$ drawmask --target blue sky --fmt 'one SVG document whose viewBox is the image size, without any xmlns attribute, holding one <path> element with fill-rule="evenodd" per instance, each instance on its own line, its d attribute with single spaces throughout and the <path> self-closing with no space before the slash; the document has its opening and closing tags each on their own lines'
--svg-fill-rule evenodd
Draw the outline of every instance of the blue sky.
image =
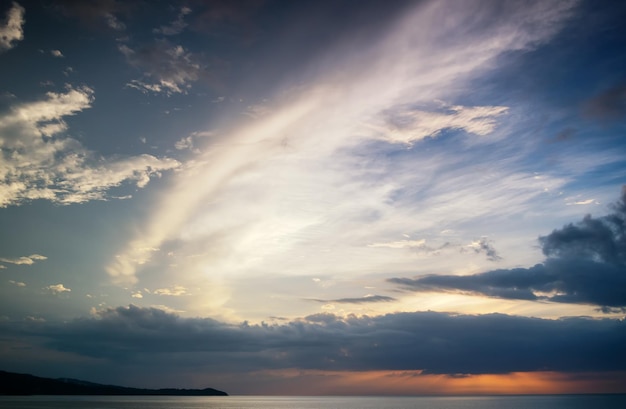
<svg viewBox="0 0 626 409">
<path fill-rule="evenodd" d="M 442 393 L 518 391 L 510 385 L 525 385 L 523 391 L 623 391 L 626 356 L 617 346 L 625 339 L 626 275 L 625 133 L 626 103 L 624 6 L 610 1 L 338 1 L 153 2 L 2 1 L 0 31 L 0 321 L 3 331 L 0 365 L 5 370 L 141 386 L 210 386 L 236 393 L 280 393 L 286 381 L 295 393 L 419 393 L 414 379 Z M 153 366 L 168 368 L 171 375 L 155 379 Z M 446 359 L 436 340 L 442 340 L 456 360 Z M 527 333 L 535 333 L 542 343 L 529 343 Z M 499 350 L 501 361 L 489 356 L 488 351 Z M 400 376 L 395 386 L 383 381 Z"/>
</svg>

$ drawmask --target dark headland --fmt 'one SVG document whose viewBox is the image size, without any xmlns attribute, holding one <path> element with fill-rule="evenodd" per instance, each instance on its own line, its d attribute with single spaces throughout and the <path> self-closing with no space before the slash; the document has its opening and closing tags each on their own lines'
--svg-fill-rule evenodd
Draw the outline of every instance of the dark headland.
<svg viewBox="0 0 626 409">
<path fill-rule="evenodd" d="M 167 396 L 229 396 L 226 392 L 210 388 L 200 389 L 176 389 L 172 388 L 162 389 L 150 389 L 134 388 L 111 385 L 105 385 L 78 380 L 61 378 L 61 379 L 44 378 L 26 374 L 22 374 L 0 371 L 0 395 L 95 395 L 152 396 L 156 395 Z"/>
</svg>

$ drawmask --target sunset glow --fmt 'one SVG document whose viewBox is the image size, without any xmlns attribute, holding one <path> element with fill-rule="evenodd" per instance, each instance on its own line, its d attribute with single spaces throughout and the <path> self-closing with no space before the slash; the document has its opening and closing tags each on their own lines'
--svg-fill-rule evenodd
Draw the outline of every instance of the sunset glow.
<svg viewBox="0 0 626 409">
<path fill-rule="evenodd" d="M 336 0 L 240 0 L 121 1 L 14 0 L 0 5 L 0 370 L 139 387 L 210 387 L 241 395 L 423 395 L 626 393 L 626 73 L 626 2 L 583 0 Z"/>
</svg>

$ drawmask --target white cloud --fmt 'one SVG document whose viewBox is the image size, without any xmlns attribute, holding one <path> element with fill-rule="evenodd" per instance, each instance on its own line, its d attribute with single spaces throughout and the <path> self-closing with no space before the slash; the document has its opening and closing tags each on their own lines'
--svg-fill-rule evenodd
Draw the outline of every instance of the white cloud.
<svg viewBox="0 0 626 409">
<path fill-rule="evenodd" d="M 153 291 L 151 292 L 154 294 L 158 295 L 173 296 L 177 296 L 186 295 L 188 290 L 184 287 L 179 285 L 175 285 L 175 286 L 168 288 L 160 288 Z"/>
<path fill-rule="evenodd" d="M 140 299 L 144 297 L 143 296 L 141 292 L 142 291 L 135 291 L 137 292 L 133 292 L 131 296 L 132 298 L 136 298 Z"/>
<path fill-rule="evenodd" d="M 374 132 L 375 137 L 394 143 L 403 143 L 410 144 L 428 137 L 434 137 L 440 132 L 446 129 L 458 129 L 481 136 L 487 135 L 494 130 L 496 123 L 496 117 L 506 112 L 508 108 L 499 106 L 482 106 L 474 107 L 450 106 L 438 112 L 420 110 L 407 108 L 391 109 L 383 116 L 384 124 L 367 124 Z"/>
<path fill-rule="evenodd" d="M 18 265 L 31 265 L 38 261 L 46 260 L 48 257 L 36 254 L 33 254 L 29 256 L 24 256 L 16 258 L 6 258 L 0 257 L 0 262 L 8 263 Z"/>
<path fill-rule="evenodd" d="M 78 141 L 63 135 L 67 128 L 65 117 L 77 114 L 90 107 L 94 99 L 92 90 L 86 87 L 76 88 L 69 87 L 66 93 L 48 92 L 45 98 L 35 102 L 14 104 L 9 111 L 0 115 L 0 146 L 2 150 L 3 160 L 0 165 L 0 207 L 19 204 L 27 200 L 43 199 L 65 204 L 107 199 L 106 191 L 125 182 L 133 182 L 140 188 L 145 187 L 151 177 L 160 176 L 162 171 L 173 169 L 180 165 L 176 160 L 166 158 L 160 159 L 150 155 L 142 155 L 108 160 L 104 158 L 97 158 Z"/>
<path fill-rule="evenodd" d="M 64 56 L 60 50 L 50 50 L 51 54 L 55 57 L 60 58 L 64 57 Z"/>
<path fill-rule="evenodd" d="M 9 280 L 9 284 L 10 283 L 18 287 L 25 287 L 26 285 L 25 283 L 21 282 L 17 282 L 13 280 Z"/>
<path fill-rule="evenodd" d="M 193 147 L 193 140 L 192 136 L 188 136 L 181 139 L 175 143 L 175 147 L 177 150 L 192 149 Z"/>
<path fill-rule="evenodd" d="M 23 39 L 23 29 L 25 9 L 17 3 L 13 1 L 11 9 L 8 11 L 4 22 L 0 24 L 0 52 L 8 50 L 14 47 L 16 42 Z"/>
<path fill-rule="evenodd" d="M 71 289 L 67 288 L 62 284 L 57 284 L 55 285 L 50 285 L 44 288 L 47 291 L 52 294 L 57 295 L 67 292 L 71 292 Z"/>
</svg>

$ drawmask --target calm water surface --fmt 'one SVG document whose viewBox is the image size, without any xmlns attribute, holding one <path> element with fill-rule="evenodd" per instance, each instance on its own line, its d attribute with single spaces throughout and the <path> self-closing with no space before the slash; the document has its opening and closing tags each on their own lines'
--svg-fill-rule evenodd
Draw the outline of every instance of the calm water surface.
<svg viewBox="0 0 626 409">
<path fill-rule="evenodd" d="M 278 397 L 256 396 L 204 397 L 128 397 L 100 396 L 48 396 L 0 397 L 0 409 L 47 409 L 52 408 L 75 409 L 81 408 L 90 409 L 247 409 L 255 408 L 266 409 L 527 409 L 622 409 L 626 408 L 626 395 L 561 395 L 557 396 L 492 396 L 470 397 Z"/>
</svg>

